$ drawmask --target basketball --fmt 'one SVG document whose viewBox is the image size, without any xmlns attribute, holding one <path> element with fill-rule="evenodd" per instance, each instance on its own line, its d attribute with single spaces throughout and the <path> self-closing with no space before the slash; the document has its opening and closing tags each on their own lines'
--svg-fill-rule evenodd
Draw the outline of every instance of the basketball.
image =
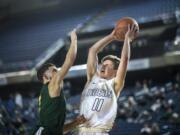
<svg viewBox="0 0 180 135">
<path fill-rule="evenodd" d="M 117 36 L 119 41 L 124 41 L 126 32 L 128 31 L 128 25 L 131 24 L 129 25 L 135 24 L 137 27 L 139 32 L 139 26 L 136 20 L 130 17 L 124 17 L 118 21 L 117 22 L 115 28 L 115 35 L 119 35 Z M 136 33 L 135 37 L 137 37 L 137 34 L 139 33 Z"/>
</svg>

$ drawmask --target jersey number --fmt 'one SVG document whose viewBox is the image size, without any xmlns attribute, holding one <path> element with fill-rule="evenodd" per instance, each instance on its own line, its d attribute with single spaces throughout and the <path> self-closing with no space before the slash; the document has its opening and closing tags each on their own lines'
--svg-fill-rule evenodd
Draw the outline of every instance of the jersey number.
<svg viewBox="0 0 180 135">
<path fill-rule="evenodd" d="M 102 99 L 96 98 L 94 102 L 92 107 L 92 111 L 97 111 L 98 113 L 101 109 L 104 101 L 104 99 Z"/>
</svg>

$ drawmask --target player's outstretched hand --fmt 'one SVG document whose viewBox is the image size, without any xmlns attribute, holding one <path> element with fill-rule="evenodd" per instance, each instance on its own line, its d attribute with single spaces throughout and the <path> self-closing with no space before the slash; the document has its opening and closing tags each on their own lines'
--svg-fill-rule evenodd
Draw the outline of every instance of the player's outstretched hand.
<svg viewBox="0 0 180 135">
<path fill-rule="evenodd" d="M 128 30 L 125 35 L 125 39 L 127 39 L 131 42 L 137 35 L 138 31 L 138 27 L 134 24 L 130 25 L 128 25 Z"/>
<path fill-rule="evenodd" d="M 77 41 L 76 29 L 74 29 L 72 30 L 70 36 L 71 34 L 71 42 L 76 41 Z"/>
</svg>

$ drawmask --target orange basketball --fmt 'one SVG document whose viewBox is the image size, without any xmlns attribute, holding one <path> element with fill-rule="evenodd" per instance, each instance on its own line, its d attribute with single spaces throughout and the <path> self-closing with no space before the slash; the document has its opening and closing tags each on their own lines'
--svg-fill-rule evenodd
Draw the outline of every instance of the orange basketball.
<svg viewBox="0 0 180 135">
<path fill-rule="evenodd" d="M 116 24 L 115 29 L 115 35 L 119 34 L 117 35 L 119 36 L 117 36 L 119 41 L 124 41 L 126 32 L 127 32 L 128 28 L 128 24 L 131 24 L 129 25 L 134 24 L 137 26 L 139 32 L 139 26 L 136 20 L 130 17 L 123 17 L 123 18 L 119 20 Z M 136 34 L 135 38 L 137 36 Z"/>
</svg>

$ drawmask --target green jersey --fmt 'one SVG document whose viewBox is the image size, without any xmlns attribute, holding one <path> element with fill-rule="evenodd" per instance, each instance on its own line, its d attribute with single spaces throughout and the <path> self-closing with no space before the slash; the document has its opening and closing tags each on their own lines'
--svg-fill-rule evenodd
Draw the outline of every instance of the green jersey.
<svg viewBox="0 0 180 135">
<path fill-rule="evenodd" d="M 63 128 L 65 119 L 66 109 L 66 105 L 64 95 L 62 89 L 60 95 L 60 96 L 52 98 L 51 98 L 49 94 L 48 86 L 47 84 L 42 87 L 41 92 L 39 98 L 39 115 L 40 121 L 39 121 L 40 126 L 41 126 L 48 130 L 49 134 L 56 135 L 63 135 Z"/>
</svg>

